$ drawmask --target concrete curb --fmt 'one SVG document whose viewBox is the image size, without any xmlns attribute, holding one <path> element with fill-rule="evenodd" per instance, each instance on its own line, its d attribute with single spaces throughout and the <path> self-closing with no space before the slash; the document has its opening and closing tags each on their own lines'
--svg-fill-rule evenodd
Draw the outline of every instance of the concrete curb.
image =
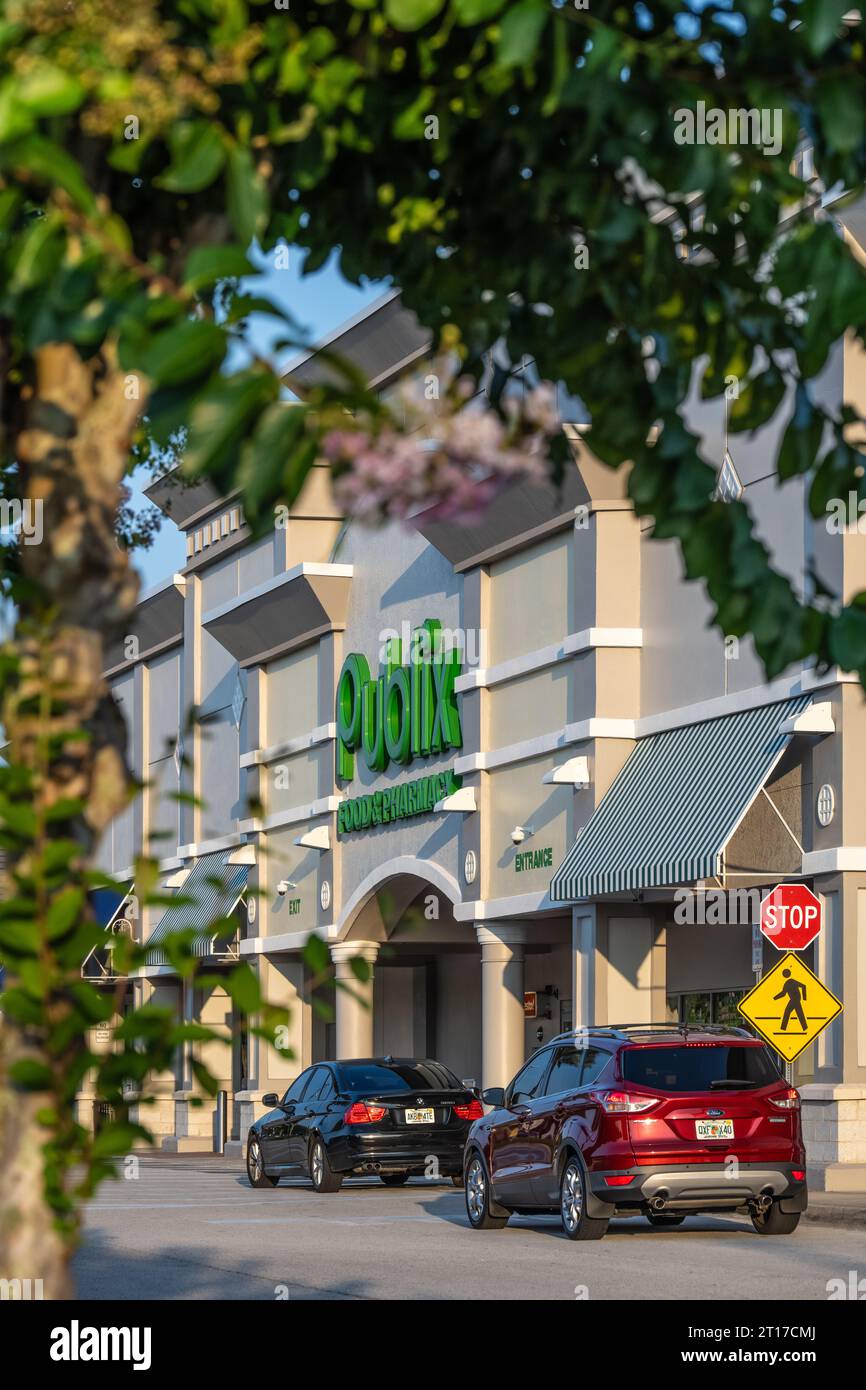
<svg viewBox="0 0 866 1390">
<path fill-rule="evenodd" d="M 854 1228 L 861 1228 L 866 1227 L 866 1200 L 863 1205 L 858 1206 L 823 1202 L 815 1203 L 810 1199 L 810 1205 L 803 1214 L 804 1220 L 836 1226 L 844 1226 Z"/>
</svg>

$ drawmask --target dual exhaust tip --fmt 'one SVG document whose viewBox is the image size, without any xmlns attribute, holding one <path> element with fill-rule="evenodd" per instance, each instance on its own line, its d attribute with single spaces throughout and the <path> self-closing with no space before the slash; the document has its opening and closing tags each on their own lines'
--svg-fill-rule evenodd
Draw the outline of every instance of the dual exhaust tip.
<svg viewBox="0 0 866 1390">
<path fill-rule="evenodd" d="M 765 1212 L 773 1203 L 773 1190 L 769 1186 L 764 1188 L 758 1197 L 754 1199 L 754 1207 L 760 1213 Z M 652 1211 L 660 1213 L 667 1208 L 670 1195 L 668 1189 L 661 1189 L 657 1195 L 652 1198 L 649 1205 Z"/>
</svg>

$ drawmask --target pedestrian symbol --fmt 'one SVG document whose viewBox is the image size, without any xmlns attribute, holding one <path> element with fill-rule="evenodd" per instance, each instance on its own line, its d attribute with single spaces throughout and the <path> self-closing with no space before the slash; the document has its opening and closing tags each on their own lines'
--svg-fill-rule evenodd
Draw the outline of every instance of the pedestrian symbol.
<svg viewBox="0 0 866 1390">
<path fill-rule="evenodd" d="M 842 1010 L 842 1004 L 804 963 L 797 954 L 790 952 L 739 1002 L 738 1011 L 789 1063 L 794 1060 Z"/>
</svg>

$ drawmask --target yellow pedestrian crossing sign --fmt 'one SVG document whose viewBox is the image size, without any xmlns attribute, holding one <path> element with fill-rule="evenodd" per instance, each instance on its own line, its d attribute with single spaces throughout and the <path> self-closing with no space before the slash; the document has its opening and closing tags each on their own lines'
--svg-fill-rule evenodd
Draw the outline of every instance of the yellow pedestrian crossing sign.
<svg viewBox="0 0 866 1390">
<path fill-rule="evenodd" d="M 739 1003 L 738 1010 L 763 1038 L 789 1062 L 793 1062 L 842 1010 L 843 1005 L 804 963 L 798 954 L 789 951 L 778 963 Z"/>
</svg>

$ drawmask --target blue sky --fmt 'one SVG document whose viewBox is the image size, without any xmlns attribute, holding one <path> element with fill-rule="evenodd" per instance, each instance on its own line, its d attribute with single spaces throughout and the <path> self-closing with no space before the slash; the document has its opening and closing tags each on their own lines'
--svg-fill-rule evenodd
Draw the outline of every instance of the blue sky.
<svg viewBox="0 0 866 1390">
<path fill-rule="evenodd" d="M 361 288 L 349 284 L 339 272 L 336 252 L 321 270 L 305 278 L 301 274 L 304 253 L 293 247 L 289 249 L 289 264 L 287 269 L 265 269 L 261 275 L 245 283 L 252 292 L 264 293 L 290 310 L 308 338 L 316 342 L 381 295 L 389 287 L 381 282 L 369 282 Z M 151 550 L 136 552 L 134 563 L 142 578 L 143 589 L 148 589 L 183 567 L 186 558 L 182 535 L 173 523 L 165 519 Z M 250 338 L 258 353 L 268 356 L 271 339 L 285 334 L 277 320 L 259 316 L 251 320 Z M 149 476 L 131 478 L 134 502 L 138 504 L 146 500 L 142 497 L 141 486 L 149 481 Z M 282 363 L 288 363 L 298 352 L 288 349 L 282 355 Z M 263 258 L 250 255 L 254 263 L 264 264 Z"/>
</svg>

